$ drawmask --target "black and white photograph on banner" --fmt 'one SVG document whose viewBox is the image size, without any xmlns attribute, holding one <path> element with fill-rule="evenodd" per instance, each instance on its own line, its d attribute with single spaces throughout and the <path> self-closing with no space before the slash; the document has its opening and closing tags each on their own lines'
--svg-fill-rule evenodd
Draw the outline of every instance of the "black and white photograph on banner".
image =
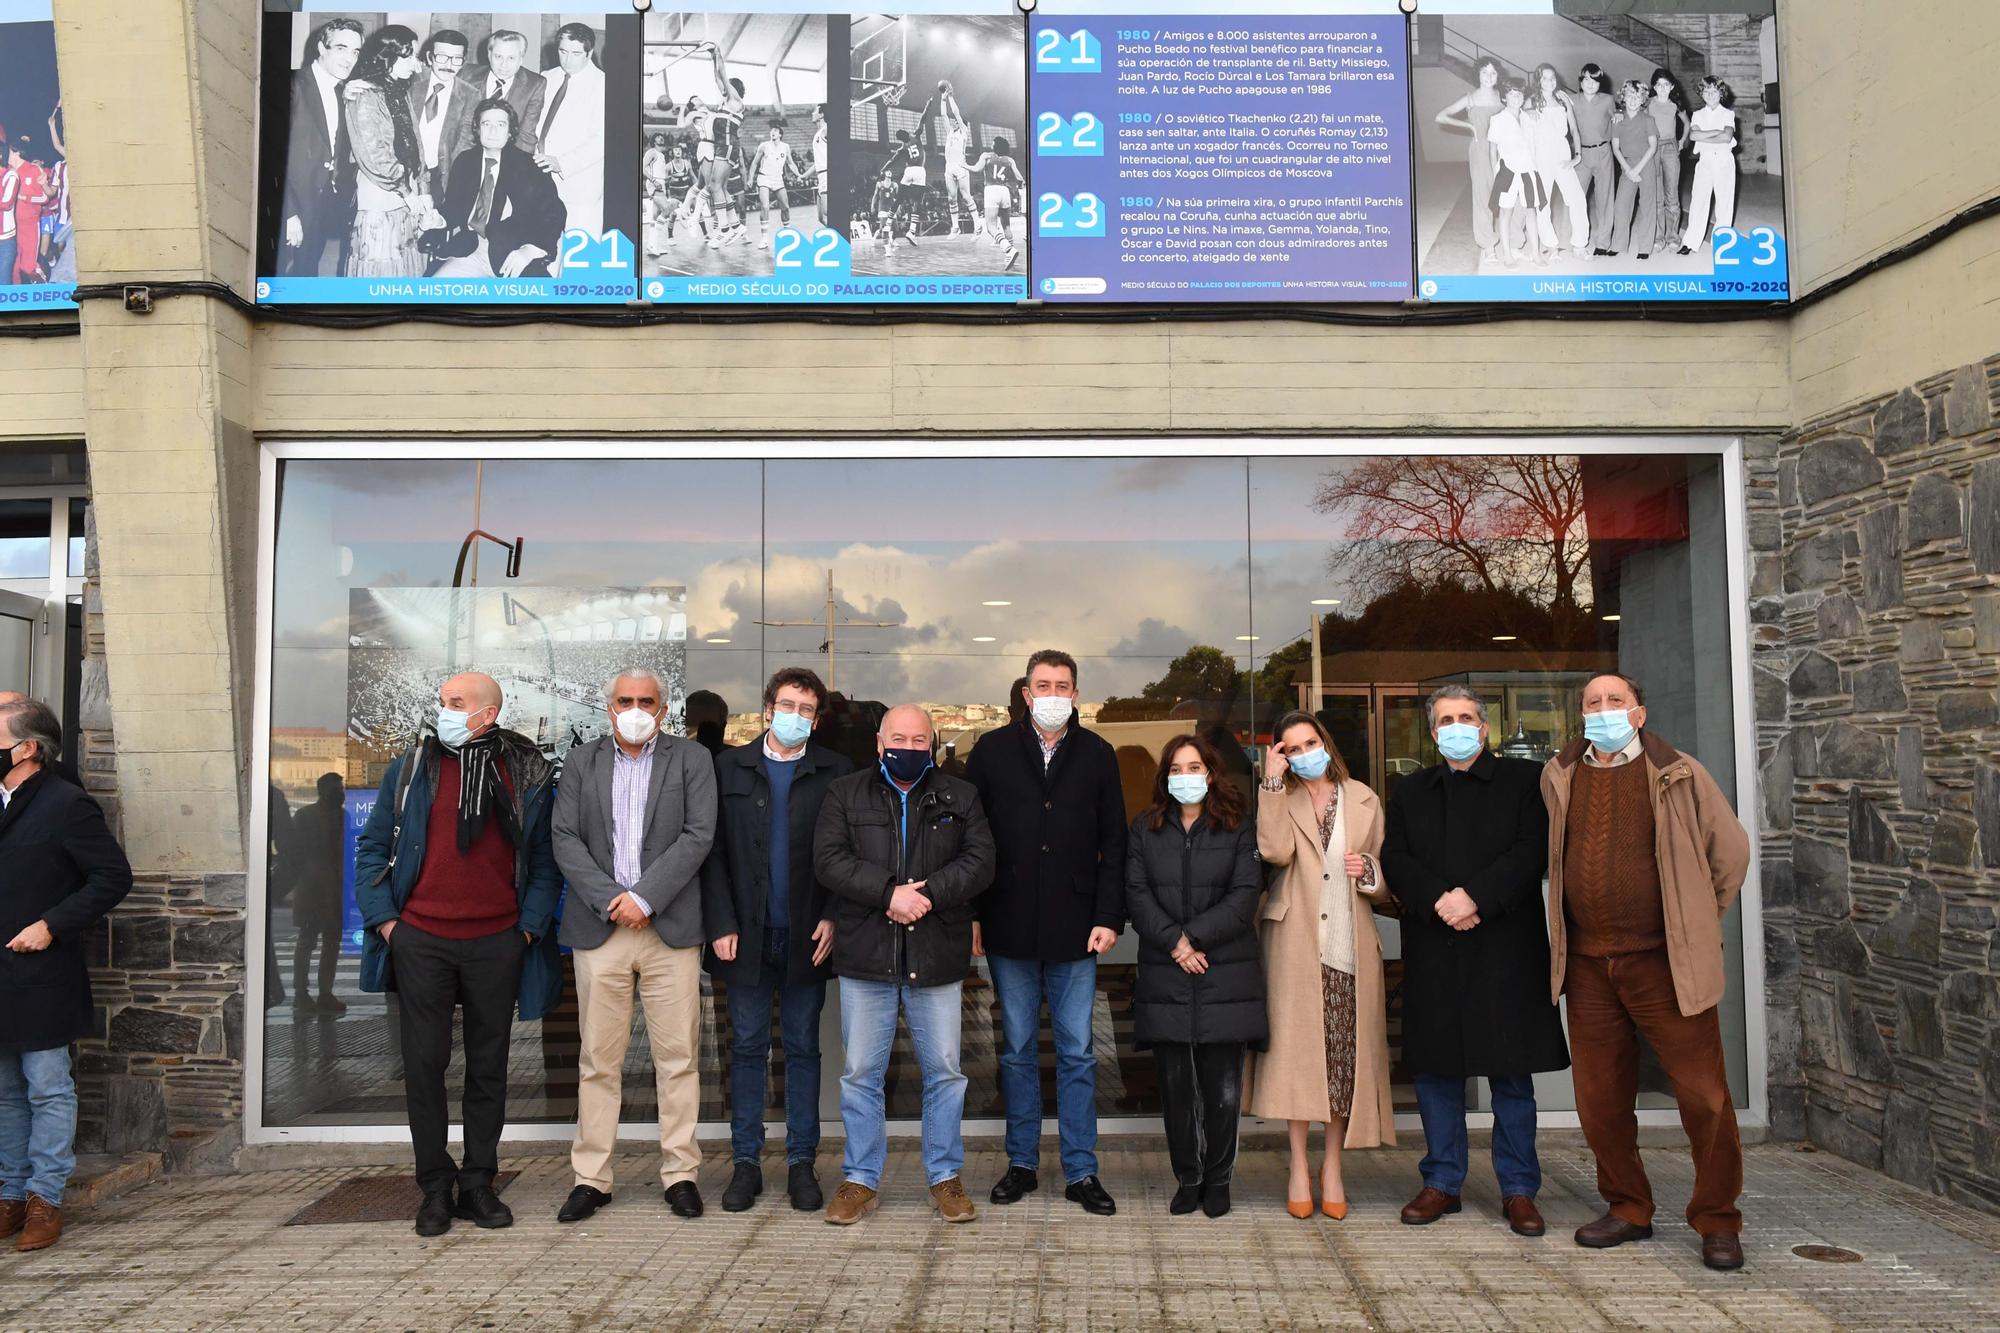
<svg viewBox="0 0 2000 1333">
<path fill-rule="evenodd" d="M 1025 160 L 1024 28 L 1017 15 L 855 15 L 850 31 L 849 162 L 843 174 L 855 274 L 931 276 L 1025 274 L 1027 203 L 1021 162 Z"/>
<path fill-rule="evenodd" d="M 274 275 L 259 290 L 268 299 L 377 299 L 391 279 L 544 279 L 615 269 L 621 220 L 607 217 L 605 164 L 607 131 L 606 18 L 601 12 L 436 9 L 337 10 L 311 3 L 291 18 L 290 82 Z M 622 293 L 629 297 L 634 280 L 627 253 Z"/>
<path fill-rule="evenodd" d="M 1420 294 L 1435 300 L 1787 299 L 1775 0 L 1659 0 L 1657 10 L 1613 0 L 1440 0 L 1425 4 L 1413 22 L 1412 76 L 1417 128 L 1416 189 Z"/>
<path fill-rule="evenodd" d="M 642 87 L 642 152 L 630 166 L 641 178 L 641 229 L 647 277 L 765 276 L 773 273 L 775 236 L 788 227 L 810 236 L 826 217 L 830 161 L 827 113 L 828 17 L 823 15 L 656 11 L 646 16 Z"/>
</svg>

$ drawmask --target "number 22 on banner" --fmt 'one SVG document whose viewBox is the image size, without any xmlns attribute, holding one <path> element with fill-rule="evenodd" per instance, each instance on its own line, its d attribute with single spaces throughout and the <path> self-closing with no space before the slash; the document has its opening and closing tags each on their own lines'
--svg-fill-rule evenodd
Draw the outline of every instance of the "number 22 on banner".
<svg viewBox="0 0 2000 1333">
<path fill-rule="evenodd" d="M 1098 117 L 1087 111 L 1079 111 L 1072 120 L 1055 111 L 1045 111 L 1038 114 L 1035 154 L 1044 157 L 1102 157 L 1104 152 L 1103 124 Z"/>
<path fill-rule="evenodd" d="M 1092 193 L 1084 192 L 1067 199 L 1059 193 L 1049 192 L 1039 196 L 1037 203 L 1037 235 L 1050 238 L 1073 237 L 1103 237 L 1106 233 L 1105 207 L 1101 199 Z"/>
<path fill-rule="evenodd" d="M 1046 74 L 1092 74 L 1101 72 L 1101 44 L 1088 30 L 1078 29 L 1066 35 L 1052 27 L 1040 30 L 1035 36 L 1035 72 Z"/>
</svg>

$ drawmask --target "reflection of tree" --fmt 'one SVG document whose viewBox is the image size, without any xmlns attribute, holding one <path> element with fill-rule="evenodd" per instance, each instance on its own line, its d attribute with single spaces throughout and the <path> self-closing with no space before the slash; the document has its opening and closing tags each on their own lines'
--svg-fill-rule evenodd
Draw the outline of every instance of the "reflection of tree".
<svg viewBox="0 0 2000 1333">
<path fill-rule="evenodd" d="M 1330 570 L 1347 575 L 1364 591 L 1380 597 L 1405 584 L 1431 588 L 1454 584 L 1496 596 L 1516 595 L 1548 611 L 1556 639 L 1566 643 L 1583 622 L 1577 589 L 1589 566 L 1581 460 L 1570 456 L 1471 457 L 1412 456 L 1371 458 L 1325 476 L 1312 504 L 1317 511 L 1346 519 L 1346 539 L 1329 557 Z"/>
<path fill-rule="evenodd" d="M 1225 707 L 1245 690 L 1246 677 L 1226 651 L 1209 645 L 1195 645 L 1173 660 L 1160 679 L 1145 685 L 1137 696 L 1107 698 L 1099 715 L 1102 721 L 1130 721 L 1159 719 L 1173 716 L 1174 706 L 1185 701 Z"/>
</svg>

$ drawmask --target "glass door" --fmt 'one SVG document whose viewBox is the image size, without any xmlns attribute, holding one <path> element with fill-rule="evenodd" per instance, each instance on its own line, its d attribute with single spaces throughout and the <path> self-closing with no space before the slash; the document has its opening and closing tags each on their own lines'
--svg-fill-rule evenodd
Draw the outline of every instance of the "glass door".
<svg viewBox="0 0 2000 1333">
<path fill-rule="evenodd" d="M 16 592 L 0 590 L 0 689 L 36 696 L 43 682 L 36 671 L 36 648 L 45 612 L 45 603 Z"/>
</svg>

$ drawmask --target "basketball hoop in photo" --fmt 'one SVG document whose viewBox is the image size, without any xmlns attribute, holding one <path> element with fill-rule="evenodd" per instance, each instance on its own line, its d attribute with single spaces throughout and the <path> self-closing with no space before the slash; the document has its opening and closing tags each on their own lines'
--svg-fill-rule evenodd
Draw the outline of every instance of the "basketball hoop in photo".
<svg viewBox="0 0 2000 1333">
<path fill-rule="evenodd" d="M 872 15 L 855 18 L 851 32 L 850 81 L 852 85 L 851 103 L 856 106 L 882 102 L 892 106 L 900 105 L 907 86 L 907 21 L 899 16 Z"/>
</svg>

